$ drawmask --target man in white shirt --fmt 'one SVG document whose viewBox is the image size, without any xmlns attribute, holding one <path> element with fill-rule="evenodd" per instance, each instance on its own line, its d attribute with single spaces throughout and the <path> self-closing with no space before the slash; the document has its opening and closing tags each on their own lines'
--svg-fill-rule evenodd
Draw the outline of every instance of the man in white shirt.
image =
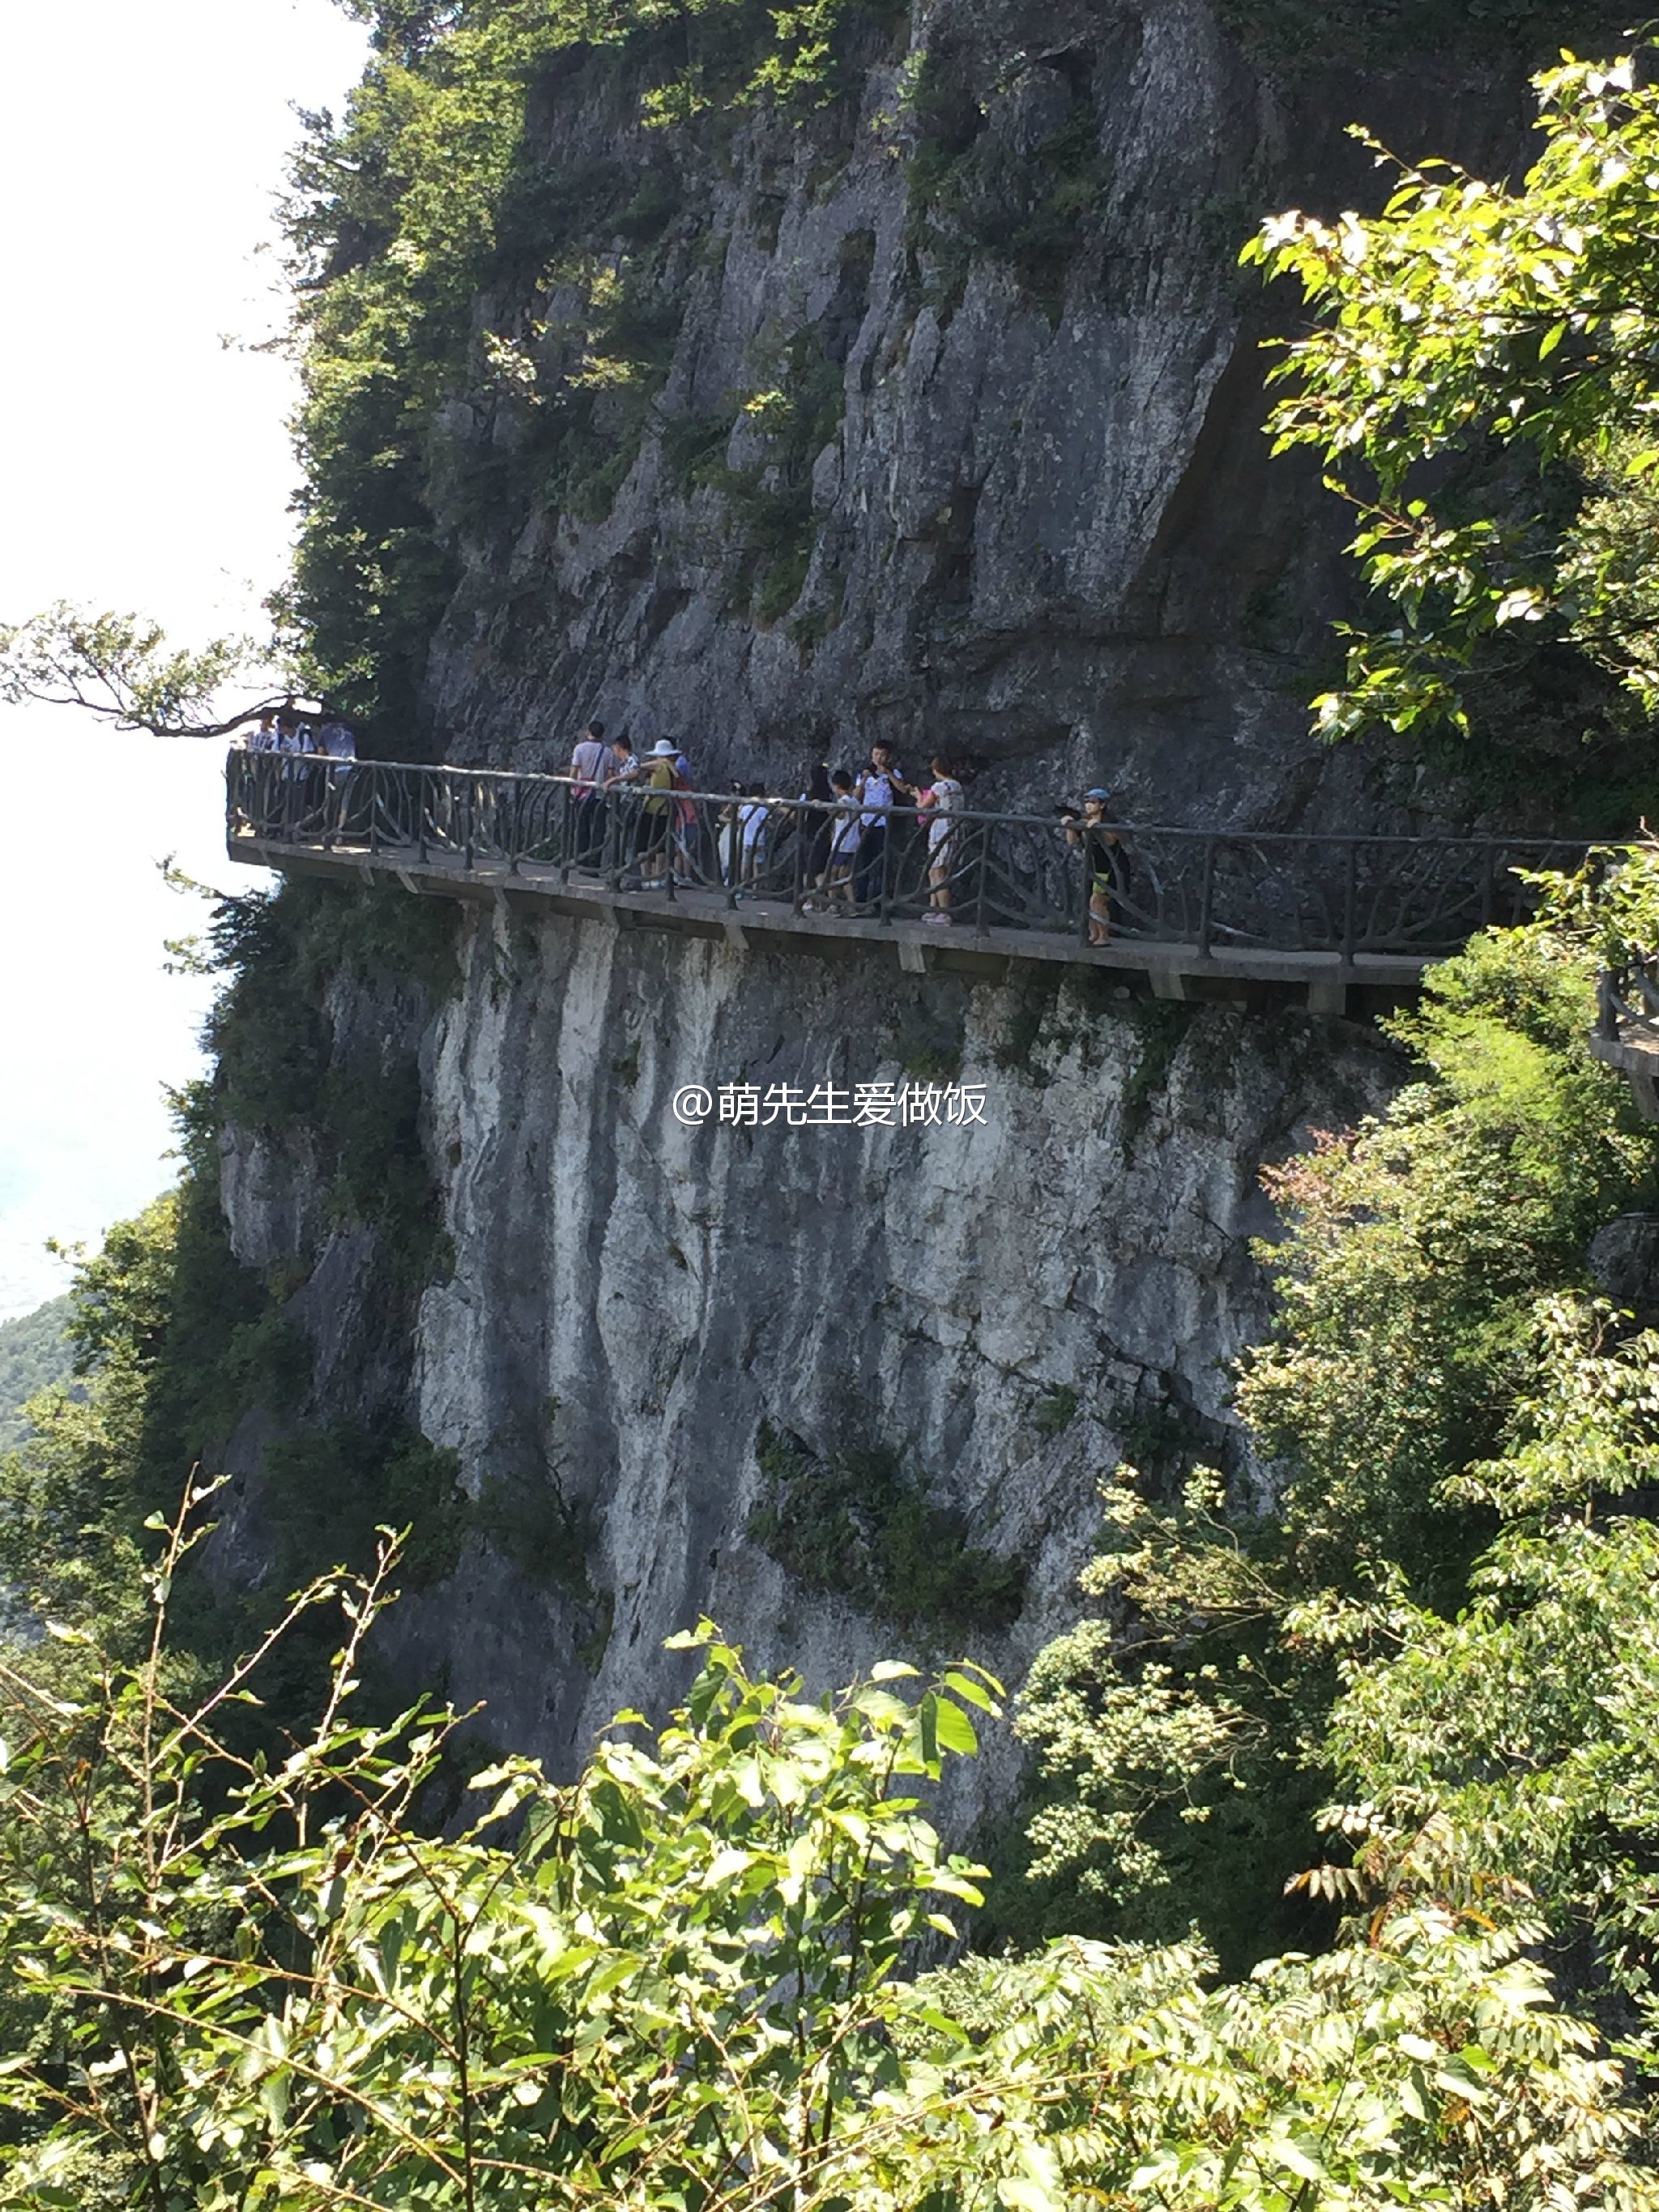
<svg viewBox="0 0 1659 2212">
<path fill-rule="evenodd" d="M 889 810 L 896 805 L 915 805 L 915 789 L 905 778 L 888 744 L 879 741 L 872 745 L 870 763 L 859 779 L 856 793 L 861 809 L 861 834 L 858 848 L 854 880 L 854 899 L 860 905 L 871 904 L 879 896 L 883 861 L 889 835 Z"/>
<path fill-rule="evenodd" d="M 349 804 L 356 757 L 356 736 L 347 723 L 325 702 L 325 720 L 311 738 L 314 751 L 326 757 L 332 765 L 315 772 L 323 781 L 318 796 L 326 803 L 335 830 L 341 835 L 349 834 Z"/>
<path fill-rule="evenodd" d="M 596 718 L 588 724 L 585 735 L 574 748 L 568 770 L 572 783 L 574 811 L 573 848 L 575 866 L 591 866 L 603 839 L 605 817 L 603 792 L 610 755 L 605 742 L 605 724 Z"/>
</svg>

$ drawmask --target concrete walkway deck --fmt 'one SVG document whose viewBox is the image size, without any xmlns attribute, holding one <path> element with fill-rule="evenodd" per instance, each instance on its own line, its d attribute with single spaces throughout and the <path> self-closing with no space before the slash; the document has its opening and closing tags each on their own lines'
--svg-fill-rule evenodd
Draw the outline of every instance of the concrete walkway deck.
<svg viewBox="0 0 1659 2212">
<path fill-rule="evenodd" d="M 947 930 L 917 921 L 875 919 L 796 911 L 788 900 L 745 897 L 734 906 L 721 891 L 680 888 L 674 892 L 613 889 L 596 876 L 527 861 L 495 863 L 406 848 L 289 842 L 235 830 L 227 838 L 230 859 L 249 865 L 347 882 L 396 881 L 413 893 L 527 908 L 601 921 L 612 927 L 666 930 L 743 946 L 762 941 L 831 957 L 846 950 L 890 948 L 902 970 L 1003 974 L 1019 963 L 1058 963 L 1115 973 L 1129 989 L 1167 1000 L 1218 1000 L 1245 1004 L 1298 1004 L 1328 1015 L 1373 1011 L 1414 995 L 1430 959 L 1401 954 L 1342 956 L 1259 947 L 1209 947 L 1125 935 L 1097 948 L 1069 933 L 963 923 Z"/>
</svg>

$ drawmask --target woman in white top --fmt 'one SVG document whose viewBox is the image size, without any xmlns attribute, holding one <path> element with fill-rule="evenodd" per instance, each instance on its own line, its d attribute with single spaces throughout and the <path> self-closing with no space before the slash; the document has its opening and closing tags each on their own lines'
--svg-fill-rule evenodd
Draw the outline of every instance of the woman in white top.
<svg viewBox="0 0 1659 2212">
<path fill-rule="evenodd" d="M 951 879 L 956 866 L 959 830 L 950 817 L 960 809 L 963 787 L 951 774 L 951 763 L 943 755 L 934 757 L 931 763 L 933 780 L 927 805 L 928 875 L 932 910 L 923 918 L 930 924 L 950 926 Z"/>
<path fill-rule="evenodd" d="M 862 828 L 854 777 L 846 769 L 838 769 L 830 780 L 838 813 L 831 817 L 833 825 L 824 882 L 825 895 L 830 903 L 845 903 L 850 900 L 853 874 Z"/>
<path fill-rule="evenodd" d="M 737 818 L 742 859 L 742 878 L 744 889 L 751 890 L 762 873 L 765 860 L 770 810 L 765 803 L 765 786 L 757 783 L 750 786 L 747 796 L 738 805 Z"/>
</svg>

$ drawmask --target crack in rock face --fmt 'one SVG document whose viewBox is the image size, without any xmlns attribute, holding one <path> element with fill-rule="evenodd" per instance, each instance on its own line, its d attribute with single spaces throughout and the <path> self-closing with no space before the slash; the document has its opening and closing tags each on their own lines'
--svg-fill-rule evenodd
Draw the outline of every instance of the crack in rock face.
<svg viewBox="0 0 1659 2212">
<path fill-rule="evenodd" d="M 1269 1325 L 1269 1296 L 1248 1241 L 1273 1231 L 1260 1166 L 1380 1103 L 1400 1077 L 1393 1052 L 1359 1026 L 1116 1000 L 1097 977 L 902 975 L 849 945 L 805 955 L 566 918 L 471 915 L 465 922 L 462 988 L 406 1043 L 422 1066 L 422 1142 L 441 1188 L 448 1266 L 410 1308 L 395 1361 L 361 1228 L 332 1221 L 304 1145 L 233 1140 L 223 1185 L 237 1250 L 329 1286 L 294 1298 L 315 1349 L 316 1419 L 405 1421 L 457 1459 L 469 1529 L 454 1572 L 397 1607 L 389 1625 L 393 1670 L 488 1704 L 487 1734 L 568 1771 L 616 1709 L 664 1709 L 685 1663 L 662 1640 L 709 1613 L 764 1666 L 797 1665 L 821 1689 L 886 1656 L 973 1656 L 1014 1683 L 1037 1648 L 1076 1616 L 1074 1579 L 1098 1532 L 1097 1481 L 1126 1457 L 1170 1480 L 1199 1457 L 1259 1481 L 1228 1407 L 1228 1362 Z M 909 1127 L 682 1127 L 672 1108 L 682 1085 L 908 1082 L 984 1085 L 984 1121 Z M 1008 1797 L 1018 1762 L 1006 1734 L 961 1777 L 963 1821 Z"/>
<path fill-rule="evenodd" d="M 430 468 L 440 532 L 462 576 L 430 653 L 428 701 L 447 758 L 559 767 L 588 715 L 683 744 L 706 788 L 755 777 L 793 792 L 809 758 L 855 763 L 875 737 L 892 738 L 912 766 L 941 746 L 971 771 L 975 805 L 1041 804 L 1105 776 L 1126 814 L 1203 826 L 1388 827 L 1398 816 L 1375 763 L 1311 743 L 1305 706 L 1330 655 L 1330 618 L 1353 611 L 1346 512 L 1298 460 L 1273 461 L 1263 434 L 1263 340 L 1291 309 L 1237 270 L 1237 250 L 1267 212 L 1370 204 L 1380 181 L 1343 126 L 1361 116 L 1403 153 L 1436 150 L 1501 173 L 1526 143 L 1521 68 L 1405 56 L 1386 76 L 1334 69 L 1284 82 L 1255 66 L 1198 0 L 1104 8 L 946 2 L 915 31 L 906 64 L 878 37 L 850 70 L 860 93 L 804 118 L 746 111 L 713 153 L 693 130 L 646 130 L 636 107 L 575 62 L 532 105 L 530 157 L 651 182 L 652 234 L 584 240 L 617 265 L 644 406 L 615 398 L 594 408 L 590 471 L 548 477 L 537 441 L 581 362 L 586 295 L 548 273 L 575 245 L 549 234 L 540 273 L 478 299 L 482 328 L 541 331 L 532 382 L 457 392 L 443 410 Z"/>
</svg>

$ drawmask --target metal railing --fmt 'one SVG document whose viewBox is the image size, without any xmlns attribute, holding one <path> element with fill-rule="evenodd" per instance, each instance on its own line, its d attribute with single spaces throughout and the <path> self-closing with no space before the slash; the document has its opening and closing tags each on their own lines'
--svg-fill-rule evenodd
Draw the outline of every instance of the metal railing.
<svg viewBox="0 0 1659 2212">
<path fill-rule="evenodd" d="M 227 766 L 229 838 L 514 878 L 654 893 L 667 901 L 781 903 L 797 912 L 899 921 L 939 916 L 979 934 L 1010 929 L 1090 937 L 1091 901 L 1115 938 L 1176 945 L 1205 958 L 1231 951 L 1430 959 L 1456 951 L 1480 927 L 1525 920 L 1535 902 L 1522 872 L 1580 867 L 1590 849 L 1583 841 L 1206 832 L 1121 823 L 1110 881 L 1103 886 L 1058 816 L 865 810 L 787 798 L 658 792 L 634 783 L 587 794 L 566 777 L 374 762 L 352 763 L 234 750 Z"/>
<path fill-rule="evenodd" d="M 1598 978 L 1598 1014 L 1596 1035 L 1607 1042 L 1638 1041 L 1659 1050 L 1659 953 L 1632 951 L 1622 963 L 1603 969 Z"/>
</svg>

